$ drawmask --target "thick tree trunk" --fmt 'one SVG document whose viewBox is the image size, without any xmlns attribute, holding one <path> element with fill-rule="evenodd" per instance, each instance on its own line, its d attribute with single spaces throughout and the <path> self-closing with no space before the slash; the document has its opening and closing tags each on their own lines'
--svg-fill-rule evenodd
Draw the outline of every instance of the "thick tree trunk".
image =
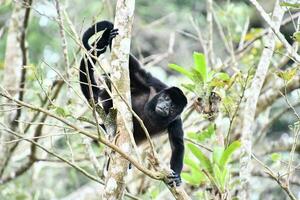
<svg viewBox="0 0 300 200">
<path fill-rule="evenodd" d="M 135 0 L 118 0 L 116 8 L 115 27 L 119 29 L 119 35 L 114 40 L 112 51 L 111 69 L 113 69 L 111 73 L 112 82 L 116 86 L 115 91 L 113 88 L 113 101 L 114 107 L 118 110 L 117 123 L 117 129 L 116 144 L 125 152 L 131 154 L 133 150 L 129 133 L 129 131 L 132 132 L 132 115 L 127 105 L 131 105 L 130 81 L 129 76 L 129 68 L 130 40 L 133 17 L 135 5 Z M 103 198 L 113 200 L 122 199 L 125 188 L 125 178 L 130 163 L 119 154 L 112 154 L 110 157 L 110 162 L 108 172 L 106 179 L 105 192 Z M 123 100 L 119 95 L 120 93 L 124 98 Z M 127 104 L 123 101 L 127 101 Z"/>
<path fill-rule="evenodd" d="M 9 25 L 8 35 L 6 45 L 5 57 L 4 62 L 4 76 L 3 80 L 1 84 L 4 89 L 12 96 L 17 96 L 20 92 L 20 87 L 21 75 L 23 64 L 22 49 L 20 41 L 21 41 L 23 27 L 23 23 L 25 16 L 26 10 L 23 8 L 21 2 L 17 3 L 14 3 L 14 6 Z M 5 168 L 11 155 L 14 144 L 7 144 L 4 142 L 12 139 L 12 135 L 5 132 L 0 132 L 0 179 L 2 176 Z M 10 106 L 9 109 L 16 109 L 10 112 L 5 112 L 3 121 L 10 129 L 14 130 L 17 128 L 17 124 L 15 121 L 17 114 L 17 106 L 14 107 Z M 6 100 L 1 100 L 3 104 L 8 103 Z"/>
</svg>

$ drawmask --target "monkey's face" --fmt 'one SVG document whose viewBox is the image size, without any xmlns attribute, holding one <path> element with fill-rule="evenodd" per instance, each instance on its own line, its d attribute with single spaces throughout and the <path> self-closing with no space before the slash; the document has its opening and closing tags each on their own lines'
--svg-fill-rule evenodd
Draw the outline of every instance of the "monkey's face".
<svg viewBox="0 0 300 200">
<path fill-rule="evenodd" d="M 147 102 L 145 108 L 144 106 L 145 115 L 155 121 L 159 121 L 170 122 L 177 118 L 182 112 L 187 103 L 187 99 L 186 98 L 179 88 L 174 87 L 170 87 L 163 90 L 156 94 Z"/>
<path fill-rule="evenodd" d="M 173 113 L 174 113 L 175 109 L 175 105 L 170 96 L 166 93 L 163 93 L 158 97 L 157 102 L 155 108 L 155 110 L 156 114 L 163 117 L 167 117 Z"/>
</svg>

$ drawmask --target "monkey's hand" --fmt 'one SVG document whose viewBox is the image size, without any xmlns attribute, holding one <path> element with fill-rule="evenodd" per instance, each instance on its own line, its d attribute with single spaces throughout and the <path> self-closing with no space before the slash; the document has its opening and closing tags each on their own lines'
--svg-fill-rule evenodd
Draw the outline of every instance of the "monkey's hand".
<svg viewBox="0 0 300 200">
<path fill-rule="evenodd" d="M 180 186 L 182 181 L 181 182 L 181 178 L 180 175 L 173 171 L 164 179 L 166 180 L 164 180 L 166 184 L 167 184 L 171 187 L 175 187 L 176 185 L 176 187 Z"/>
<path fill-rule="evenodd" d="M 119 33 L 118 34 L 118 29 L 112 29 L 110 32 L 109 38 L 108 42 L 109 40 L 109 46 L 111 50 L 112 41 Z"/>
<path fill-rule="evenodd" d="M 111 49 L 112 40 L 116 37 L 117 34 L 118 36 L 118 29 L 112 29 L 110 30 L 106 30 L 102 35 L 101 39 L 99 41 L 95 41 L 91 46 L 94 46 L 96 42 L 96 46 L 98 50 L 100 50 L 107 47 L 108 45 Z"/>
</svg>

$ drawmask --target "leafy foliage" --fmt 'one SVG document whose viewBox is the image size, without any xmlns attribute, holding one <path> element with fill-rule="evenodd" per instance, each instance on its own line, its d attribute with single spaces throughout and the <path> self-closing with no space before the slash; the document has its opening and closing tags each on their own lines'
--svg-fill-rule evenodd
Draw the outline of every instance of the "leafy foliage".
<svg viewBox="0 0 300 200">
<path fill-rule="evenodd" d="M 297 68 L 293 68 L 288 70 L 282 71 L 278 71 L 276 74 L 282 79 L 286 82 L 288 82 L 292 80 L 296 74 L 297 72 Z"/>
<path fill-rule="evenodd" d="M 194 52 L 193 55 L 194 67 L 188 70 L 181 66 L 174 64 L 169 64 L 169 67 L 185 76 L 193 82 L 191 83 L 181 85 L 191 92 L 195 94 L 199 99 L 203 100 L 203 105 L 210 105 L 209 98 L 213 91 L 217 92 L 216 89 L 223 89 L 231 83 L 231 79 L 227 73 L 222 72 L 218 72 L 211 70 L 208 68 L 204 54 L 196 52 Z"/>
<path fill-rule="evenodd" d="M 230 78 L 228 74 L 226 73 L 220 72 L 210 71 L 207 66 L 206 61 L 204 54 L 196 52 L 194 52 L 193 55 L 194 63 L 194 67 L 190 70 L 188 70 L 181 66 L 174 64 L 169 64 L 169 67 L 174 70 L 180 73 L 188 78 L 192 81 L 192 84 L 189 84 L 188 87 L 189 90 L 193 89 L 195 93 L 200 95 L 198 96 L 201 96 L 202 91 L 198 91 L 196 90 L 202 88 L 206 88 L 211 91 L 214 87 L 223 87 L 227 84 L 229 83 Z"/>
<path fill-rule="evenodd" d="M 242 144 L 238 141 L 233 141 L 227 148 L 215 147 L 212 152 L 212 156 L 211 158 L 205 155 L 196 145 L 191 143 L 187 145 L 189 150 L 197 160 L 192 159 L 188 158 L 185 159 L 185 163 L 190 169 L 190 173 L 184 173 L 183 178 L 188 183 L 194 185 L 198 185 L 204 183 L 209 184 L 218 188 L 224 192 L 229 183 L 230 177 L 230 167 L 228 164 L 232 157 L 234 153 Z"/>
<path fill-rule="evenodd" d="M 203 142 L 204 141 L 207 139 L 211 139 L 215 134 L 214 124 L 210 124 L 207 129 L 203 130 L 201 133 L 189 132 L 188 135 L 189 138 L 194 139 L 197 141 Z"/>
</svg>

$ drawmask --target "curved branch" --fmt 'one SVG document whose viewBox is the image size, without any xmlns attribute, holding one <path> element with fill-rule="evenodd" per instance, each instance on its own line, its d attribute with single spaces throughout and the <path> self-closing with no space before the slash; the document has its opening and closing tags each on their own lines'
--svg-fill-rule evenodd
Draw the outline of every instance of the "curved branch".
<svg viewBox="0 0 300 200">
<path fill-rule="evenodd" d="M 67 120 L 52 113 L 47 110 L 32 105 L 19 100 L 15 99 L 8 94 L 6 94 L 2 92 L 0 92 L 0 96 L 2 96 L 20 105 L 36 111 L 44 113 L 49 116 L 56 119 L 61 122 L 75 130 L 86 136 L 91 138 L 92 139 L 97 140 L 105 145 L 109 147 L 118 153 L 123 157 L 134 165 L 134 166 L 145 174 L 154 179 L 161 180 L 165 177 L 165 175 L 161 173 L 157 172 L 154 172 L 148 169 L 143 166 L 138 162 L 117 146 L 113 144 L 104 138 L 103 137 L 99 137 L 78 127 Z"/>
</svg>

